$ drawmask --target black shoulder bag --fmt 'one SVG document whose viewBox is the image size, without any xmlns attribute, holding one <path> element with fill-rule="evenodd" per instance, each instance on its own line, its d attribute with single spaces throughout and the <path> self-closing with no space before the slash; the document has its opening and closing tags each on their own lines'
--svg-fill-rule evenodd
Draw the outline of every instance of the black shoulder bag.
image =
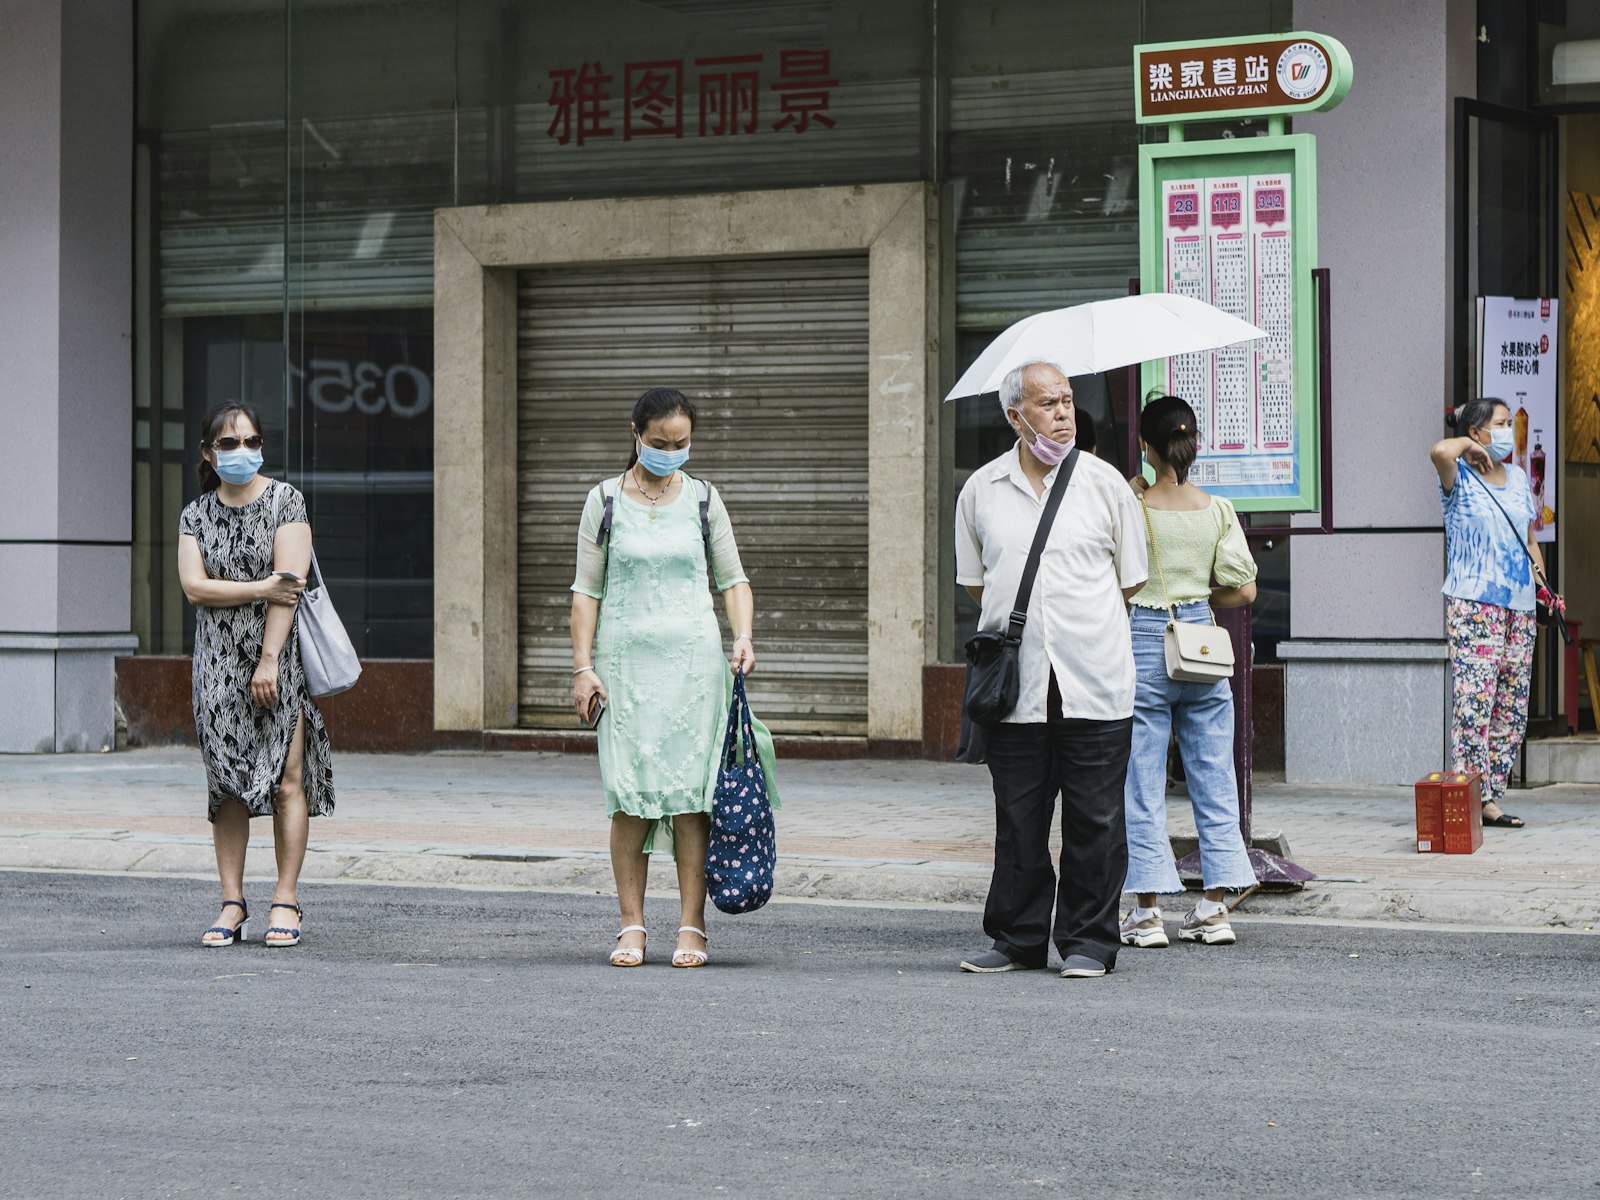
<svg viewBox="0 0 1600 1200">
<path fill-rule="evenodd" d="M 983 728 L 1000 722 L 1015 709 L 1020 694 L 1020 651 L 1029 605 L 1042 553 L 1058 510 L 1064 498 L 1080 452 L 1075 447 L 1061 465 L 1037 527 L 1005 631 L 978 631 L 966 642 L 965 651 L 968 665 L 963 706 L 961 739 L 956 759 L 969 763 L 986 762 Z"/>
<path fill-rule="evenodd" d="M 1476 480 L 1490 500 L 1503 515 L 1517 537 L 1517 543 L 1528 560 L 1531 574 L 1537 585 L 1542 586 L 1553 595 L 1556 595 L 1526 545 L 1526 531 L 1518 529 L 1515 522 L 1495 495 L 1489 484 L 1466 462 L 1458 459 L 1458 478 L 1463 473 Z M 1541 625 L 1555 625 L 1564 643 L 1570 645 L 1572 640 L 1561 609 L 1536 601 L 1536 622 Z"/>
</svg>

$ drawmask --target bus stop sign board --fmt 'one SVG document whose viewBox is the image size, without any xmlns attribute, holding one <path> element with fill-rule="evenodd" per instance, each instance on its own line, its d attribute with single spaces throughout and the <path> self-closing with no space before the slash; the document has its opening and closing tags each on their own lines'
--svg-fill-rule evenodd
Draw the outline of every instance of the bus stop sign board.
<svg viewBox="0 0 1600 1200">
<path fill-rule="evenodd" d="M 1142 45 L 1135 47 L 1136 120 L 1141 124 L 1182 122 L 1206 118 L 1287 115 L 1333 108 L 1348 93 L 1352 74 L 1349 54 L 1338 41 L 1318 34 L 1292 33 L 1284 35 Z"/>
<path fill-rule="evenodd" d="M 1134 52 L 1139 122 L 1169 124 L 1169 141 L 1140 147 L 1140 268 L 1142 289 L 1191 295 L 1263 328 L 1268 337 L 1244 345 L 1144 364 L 1143 390 L 1159 389 L 1190 401 L 1199 417 L 1201 445 L 1191 479 L 1246 512 L 1292 513 L 1317 511 L 1321 495 L 1315 304 L 1311 273 L 1316 264 L 1316 161 L 1313 135 L 1283 133 L 1283 115 L 1331 108 L 1349 91 L 1350 56 L 1338 42 L 1321 34 L 1295 34 L 1138 46 Z M 1184 140 L 1183 121 L 1250 116 L 1268 116 L 1267 134 L 1249 139 Z"/>
</svg>

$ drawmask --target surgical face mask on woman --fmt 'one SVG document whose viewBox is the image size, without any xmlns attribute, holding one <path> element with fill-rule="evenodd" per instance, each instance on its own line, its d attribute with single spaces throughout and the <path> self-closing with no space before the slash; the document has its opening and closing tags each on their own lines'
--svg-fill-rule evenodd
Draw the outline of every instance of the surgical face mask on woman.
<svg viewBox="0 0 1600 1200">
<path fill-rule="evenodd" d="M 1491 456 L 1498 461 L 1504 462 L 1511 458 L 1514 448 L 1514 435 L 1512 427 L 1508 425 L 1504 426 L 1493 427 L 1488 430 L 1491 439 L 1488 448 Z"/>
<path fill-rule="evenodd" d="M 641 440 L 638 444 L 638 462 L 648 473 L 661 478 L 665 478 L 682 468 L 689 458 L 690 450 L 687 446 L 680 450 L 670 451 L 647 446 Z"/>
<path fill-rule="evenodd" d="M 234 450 L 216 450 L 216 472 L 221 479 L 229 484 L 240 485 L 249 483 L 259 471 L 263 463 L 263 457 L 260 451 L 242 447 Z"/>
<path fill-rule="evenodd" d="M 1028 446 L 1037 459 L 1047 467 L 1055 467 L 1066 458 L 1075 445 L 1075 437 L 1064 444 L 1056 442 L 1039 434 L 1021 413 L 1020 409 L 1013 409 L 1022 423 L 1035 438 Z"/>
</svg>

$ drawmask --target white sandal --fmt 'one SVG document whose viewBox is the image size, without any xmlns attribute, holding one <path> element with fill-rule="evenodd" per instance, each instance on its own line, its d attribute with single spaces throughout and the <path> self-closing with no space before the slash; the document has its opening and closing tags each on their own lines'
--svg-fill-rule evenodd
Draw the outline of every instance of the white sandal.
<svg viewBox="0 0 1600 1200">
<path fill-rule="evenodd" d="M 708 961 L 708 955 L 707 951 L 685 948 L 675 949 L 671 962 L 672 966 L 682 968 L 692 968 L 704 966 Z M 707 935 L 703 929 L 690 926 L 679 926 L 677 933 L 690 932 L 696 934 L 708 941 Z"/>
<path fill-rule="evenodd" d="M 644 947 L 623 947 L 619 946 L 611 952 L 609 960 L 611 965 L 618 967 L 638 967 L 644 963 Z M 616 936 L 616 940 L 620 942 L 621 937 L 630 932 L 648 933 L 643 925 L 627 925 Z"/>
</svg>

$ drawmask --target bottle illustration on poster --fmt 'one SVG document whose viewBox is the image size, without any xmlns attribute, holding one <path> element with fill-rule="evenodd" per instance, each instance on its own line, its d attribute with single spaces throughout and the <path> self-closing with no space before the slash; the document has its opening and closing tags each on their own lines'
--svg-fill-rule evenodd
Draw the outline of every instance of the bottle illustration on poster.
<svg viewBox="0 0 1600 1200">
<path fill-rule="evenodd" d="M 1535 514 L 1534 527 L 1536 533 L 1543 530 L 1546 524 L 1553 519 L 1553 514 L 1545 505 L 1545 479 L 1546 457 L 1542 444 L 1542 430 L 1536 429 L 1534 433 L 1534 447 L 1530 460 L 1529 472 L 1530 488 L 1533 497 Z"/>
</svg>

